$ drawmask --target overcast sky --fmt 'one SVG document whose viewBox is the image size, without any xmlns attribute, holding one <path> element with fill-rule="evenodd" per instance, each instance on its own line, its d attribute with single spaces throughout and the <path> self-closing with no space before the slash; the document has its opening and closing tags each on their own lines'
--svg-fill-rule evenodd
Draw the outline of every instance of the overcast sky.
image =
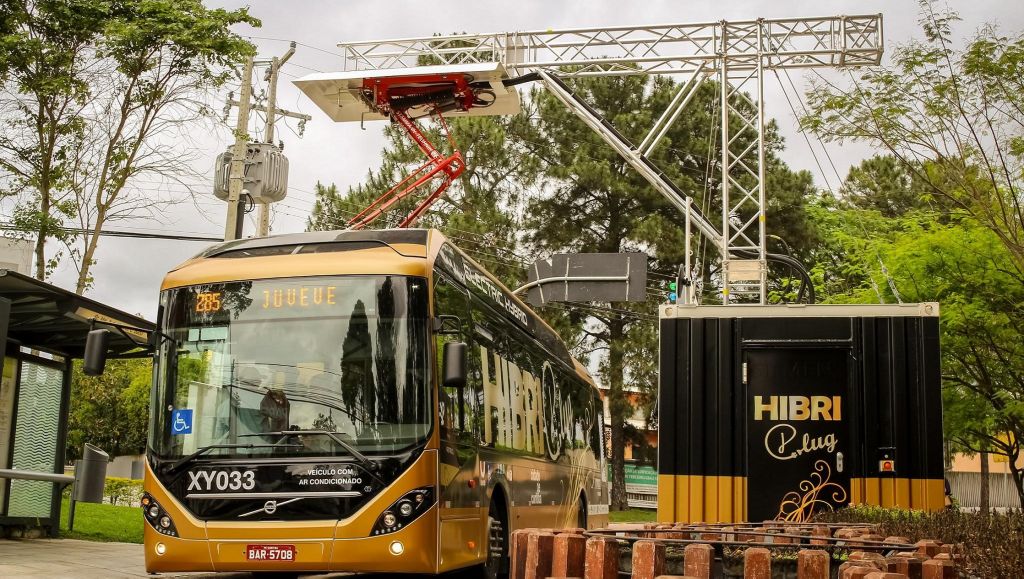
<svg viewBox="0 0 1024 579">
<path fill-rule="evenodd" d="M 290 165 L 289 193 L 286 201 L 275 205 L 272 233 L 301 232 L 313 203 L 312 189 L 317 181 L 336 183 L 341 190 L 360 181 L 375 164 L 381 146 L 383 122 L 371 123 L 362 131 L 357 124 L 335 124 L 290 84 L 293 79 L 315 71 L 341 70 L 341 62 L 335 47 L 336 42 L 427 36 L 455 32 L 483 33 L 607 26 L 662 24 L 781 17 L 807 17 L 883 13 L 886 50 L 920 33 L 916 0 L 754 1 L 719 0 L 712 2 L 595 0 L 494 2 L 490 1 L 382 2 L 327 0 L 258 0 L 251 3 L 209 0 L 207 5 L 234 8 L 248 5 L 252 14 L 263 21 L 262 28 L 238 27 L 237 33 L 252 37 L 262 59 L 284 53 L 289 39 L 302 43 L 283 71 L 279 91 L 279 106 L 313 115 L 302 139 L 297 138 L 295 121 L 278 122 L 276 137 L 283 140 Z M 102 238 L 93 272 L 96 283 L 87 295 L 152 320 L 161 279 L 167 271 L 205 247 L 204 243 L 172 241 Z M 208 176 L 194 185 L 202 194 L 196 203 L 186 203 L 167 211 L 160 222 L 141 221 L 112 224 L 111 228 L 153 230 L 172 233 L 222 236 L 226 207 L 209 192 L 214 157 L 228 145 L 230 132 L 226 129 L 199 141 L 208 161 L 196 168 Z M 803 139 L 795 129 L 795 120 L 773 77 L 766 77 L 766 102 L 770 116 L 778 120 L 787 144 L 783 157 L 793 168 L 811 170 L 819 186 L 838 184 L 835 172 L 826 164 L 827 173 L 820 172 Z M 956 31 L 967 36 L 985 22 L 997 22 L 1006 33 L 1024 29 L 1024 15 L 1019 0 L 977 0 L 950 2 L 963 18 Z M 861 146 L 832 146 L 828 150 L 843 176 L 850 165 L 872 152 Z M 73 290 L 75 275 L 74 267 L 67 263 L 54 275 L 52 282 Z M 175 185 L 169 192 L 184 196 L 186 191 Z M 795 74 L 793 78 L 803 89 L 803 75 Z M 255 226 L 249 221 L 245 234 L 251 235 Z M 254 76 L 262 82 L 261 71 Z"/>
</svg>

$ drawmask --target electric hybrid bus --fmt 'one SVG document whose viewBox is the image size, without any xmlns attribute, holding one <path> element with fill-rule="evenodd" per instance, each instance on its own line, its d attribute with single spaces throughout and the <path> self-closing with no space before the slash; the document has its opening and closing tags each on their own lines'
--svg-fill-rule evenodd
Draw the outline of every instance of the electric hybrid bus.
<svg viewBox="0 0 1024 579">
<path fill-rule="evenodd" d="M 144 490 L 145 556 L 147 572 L 210 571 L 328 571 L 436 573 L 477 565 L 489 578 L 507 575 L 510 531 L 521 527 L 592 527 L 606 524 L 609 499 L 603 453 L 603 410 L 594 382 L 551 328 L 500 283 L 435 230 L 319 232 L 241 240 L 215 245 L 168 274 L 162 284 Z"/>
</svg>

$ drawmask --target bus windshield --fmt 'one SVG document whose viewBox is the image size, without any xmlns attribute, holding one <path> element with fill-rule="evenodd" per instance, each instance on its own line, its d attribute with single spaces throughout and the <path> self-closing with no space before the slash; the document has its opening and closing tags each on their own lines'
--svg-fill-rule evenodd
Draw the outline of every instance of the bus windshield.
<svg viewBox="0 0 1024 579">
<path fill-rule="evenodd" d="M 350 454 L 398 452 L 425 441 L 432 425 L 427 370 L 427 286 L 423 278 L 396 276 L 341 276 L 257 280 L 197 285 L 165 291 L 163 329 L 169 338 L 159 347 L 152 412 L 151 449 L 159 458 L 174 459 L 198 453 L 223 457 L 329 456 Z"/>
</svg>

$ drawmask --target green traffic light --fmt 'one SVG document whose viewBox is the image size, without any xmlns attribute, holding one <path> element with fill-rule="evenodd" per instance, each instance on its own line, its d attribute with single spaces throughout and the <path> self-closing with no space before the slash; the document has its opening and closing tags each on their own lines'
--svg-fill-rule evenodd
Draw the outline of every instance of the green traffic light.
<svg viewBox="0 0 1024 579">
<path fill-rule="evenodd" d="M 677 284 L 674 280 L 673 282 L 670 282 L 669 287 L 670 290 L 674 292 L 677 288 Z"/>
</svg>

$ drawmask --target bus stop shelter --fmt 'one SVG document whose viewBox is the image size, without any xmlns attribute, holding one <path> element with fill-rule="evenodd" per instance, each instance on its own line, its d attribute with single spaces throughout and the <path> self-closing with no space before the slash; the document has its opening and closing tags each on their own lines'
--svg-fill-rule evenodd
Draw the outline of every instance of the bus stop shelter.
<svg viewBox="0 0 1024 579">
<path fill-rule="evenodd" d="M 111 332 L 110 356 L 142 355 L 154 325 L 146 320 L 33 278 L 8 270 L 0 269 L 0 335 L 6 347 L 0 370 L 0 469 L 49 474 L 63 473 L 70 397 L 72 360 L 83 356 L 87 334 L 93 328 L 120 326 L 123 330 Z M 59 532 L 62 482 L 0 478 L 0 537 L 5 536 L 8 527 L 44 528 L 53 537 Z"/>
</svg>

